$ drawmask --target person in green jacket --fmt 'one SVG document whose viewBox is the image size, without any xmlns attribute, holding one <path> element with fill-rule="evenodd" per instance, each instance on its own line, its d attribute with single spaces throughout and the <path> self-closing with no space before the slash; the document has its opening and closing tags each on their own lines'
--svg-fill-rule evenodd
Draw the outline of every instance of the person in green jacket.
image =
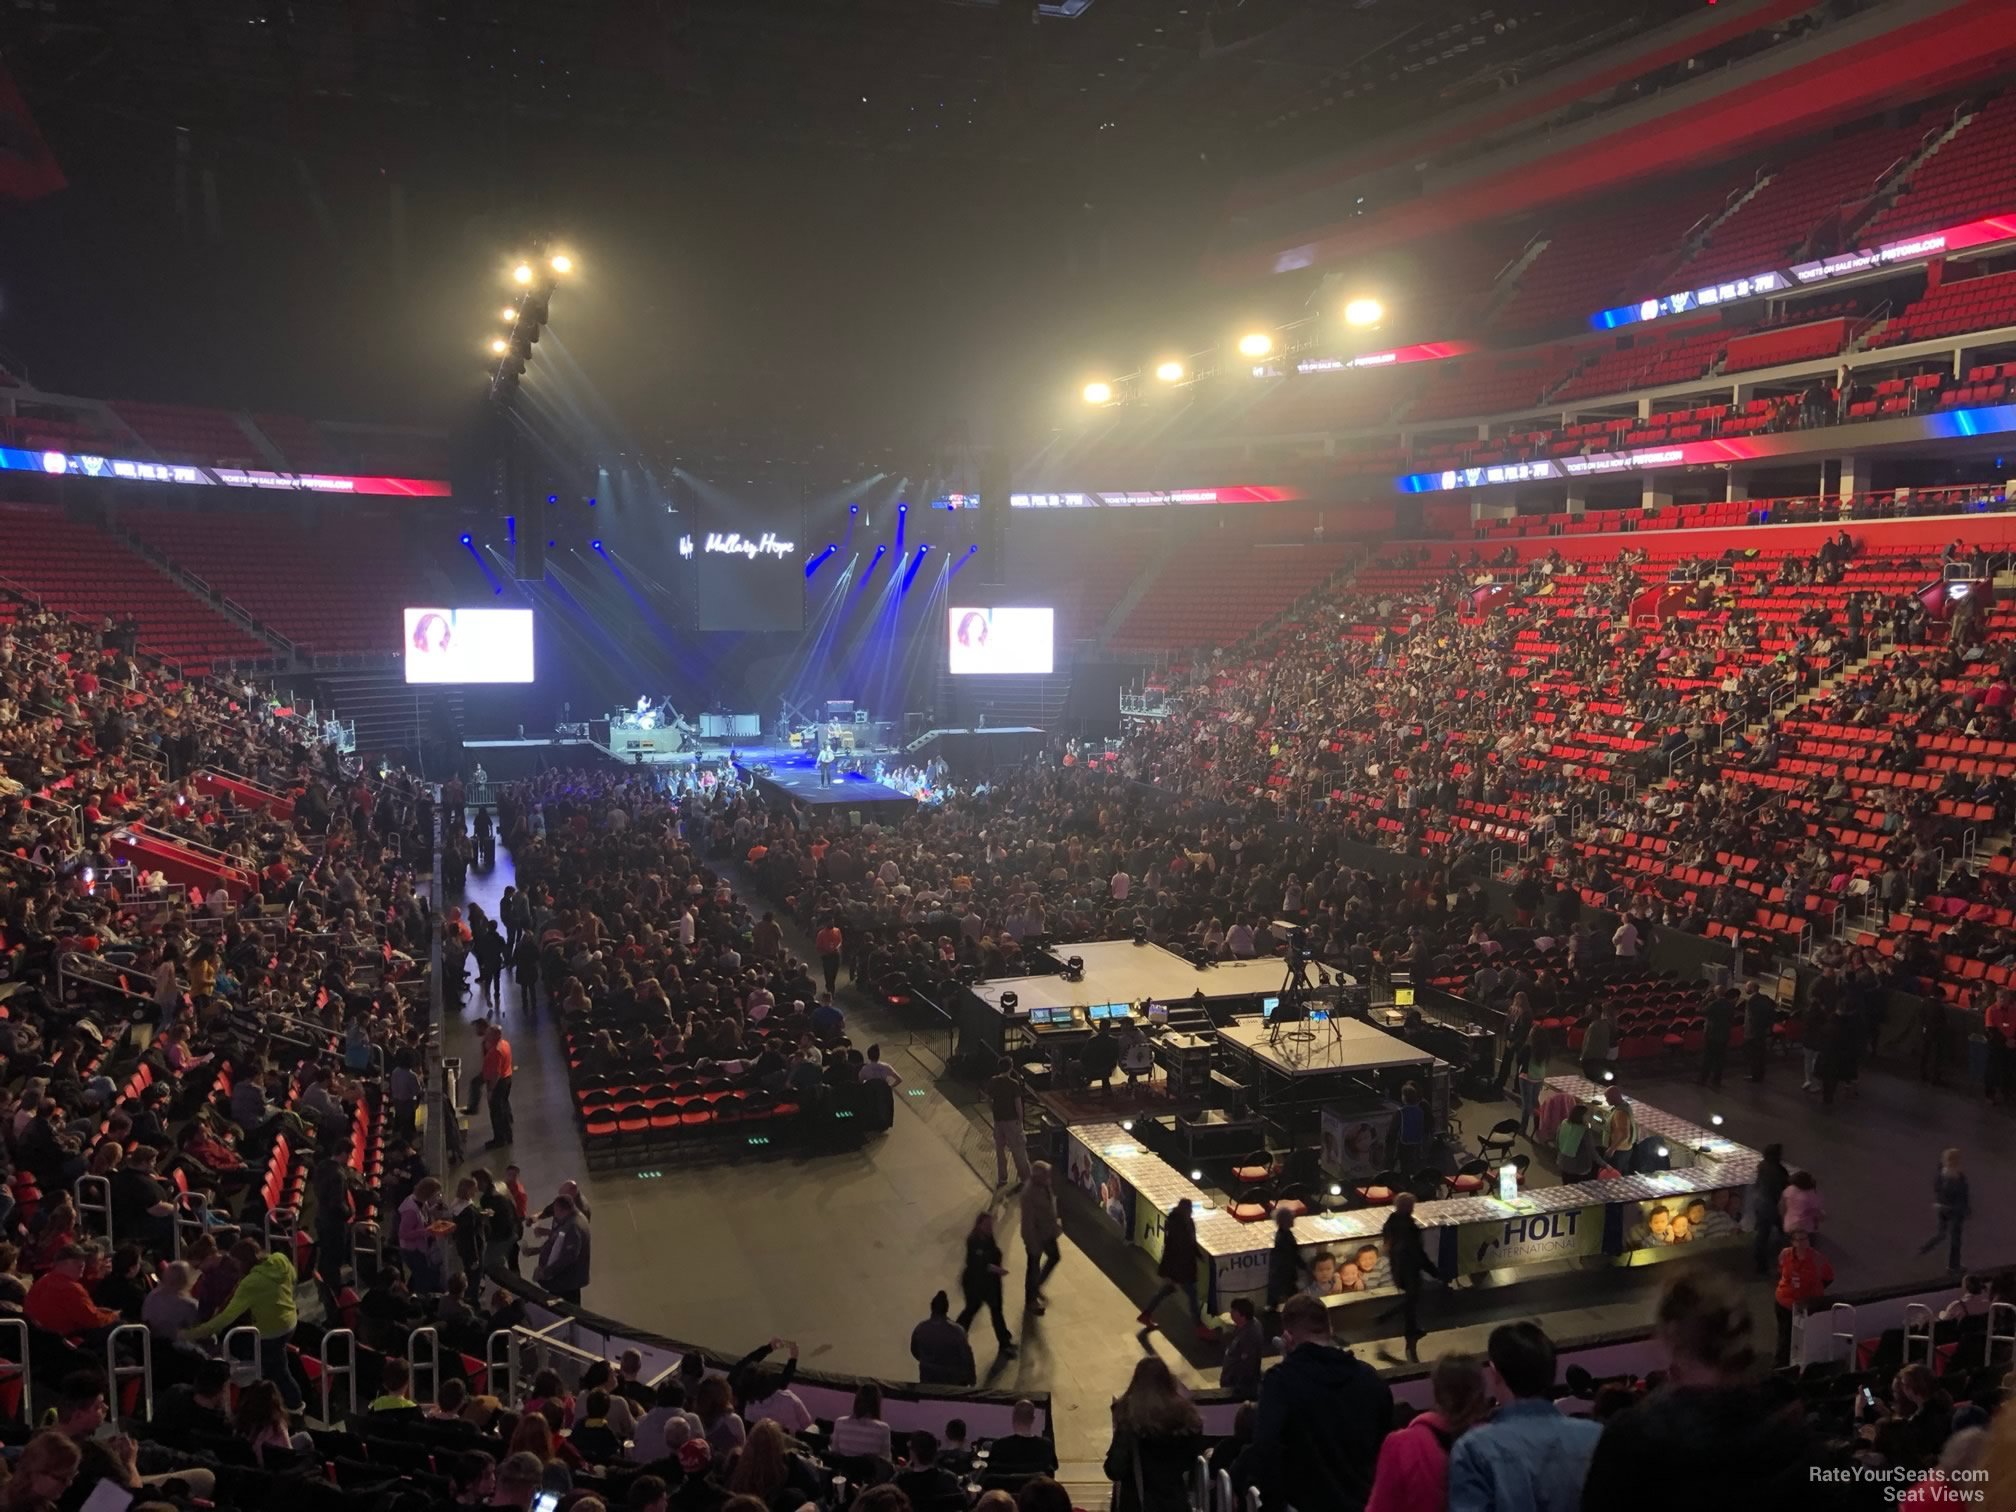
<svg viewBox="0 0 2016 1512">
<path fill-rule="evenodd" d="M 296 1272 L 289 1258 L 278 1250 L 262 1254 L 258 1241 L 246 1238 L 232 1247 L 232 1256 L 239 1264 L 244 1275 L 223 1307 L 206 1322 L 184 1331 L 181 1337 L 193 1341 L 221 1335 L 243 1316 L 259 1331 L 261 1376 L 275 1384 L 288 1411 L 300 1411 L 304 1405 L 286 1351 L 296 1325 Z"/>
</svg>

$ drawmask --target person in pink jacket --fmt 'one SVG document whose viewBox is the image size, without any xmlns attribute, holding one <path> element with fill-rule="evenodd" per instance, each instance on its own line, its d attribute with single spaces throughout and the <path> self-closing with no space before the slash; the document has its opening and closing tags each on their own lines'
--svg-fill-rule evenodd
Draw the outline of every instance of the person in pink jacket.
<svg viewBox="0 0 2016 1512">
<path fill-rule="evenodd" d="M 1387 1435 L 1379 1450 L 1373 1485 L 1364 1512 L 1444 1512 L 1450 1452 L 1458 1436 L 1489 1415 L 1491 1405 L 1481 1364 L 1475 1356 L 1447 1355 L 1436 1362 L 1431 1377 L 1435 1408 L 1415 1416 L 1406 1426 Z"/>
<path fill-rule="evenodd" d="M 1801 1170 L 1793 1173 L 1780 1199 L 1781 1229 L 1788 1234 L 1796 1229 L 1805 1231 L 1811 1239 L 1817 1242 L 1821 1222 L 1826 1215 L 1826 1207 L 1817 1189 L 1817 1184 L 1810 1171 Z"/>
</svg>

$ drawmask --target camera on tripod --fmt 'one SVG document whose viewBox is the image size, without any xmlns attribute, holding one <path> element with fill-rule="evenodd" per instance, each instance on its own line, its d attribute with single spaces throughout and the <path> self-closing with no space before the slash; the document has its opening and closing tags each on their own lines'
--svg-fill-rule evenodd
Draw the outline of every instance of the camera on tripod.
<svg viewBox="0 0 2016 1512">
<path fill-rule="evenodd" d="M 1298 966 L 1307 959 L 1307 930 L 1305 925 L 1297 921 L 1278 919 L 1271 922 L 1270 931 L 1276 939 L 1285 942 L 1287 949 L 1287 958 L 1291 966 Z"/>
</svg>

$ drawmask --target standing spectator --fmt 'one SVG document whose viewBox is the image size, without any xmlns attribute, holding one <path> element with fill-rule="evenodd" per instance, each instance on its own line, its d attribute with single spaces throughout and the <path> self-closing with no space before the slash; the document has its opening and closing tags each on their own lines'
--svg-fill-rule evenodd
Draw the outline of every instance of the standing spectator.
<svg viewBox="0 0 2016 1512">
<path fill-rule="evenodd" d="M 1753 1260 L 1756 1276 L 1764 1277 L 1773 1258 L 1783 1246 L 1784 1232 L 1781 1219 L 1781 1200 L 1789 1184 L 1791 1174 L 1783 1161 L 1782 1144 L 1772 1143 L 1764 1147 L 1750 1195 L 1754 1235 Z"/>
<path fill-rule="evenodd" d="M 1053 1169 L 1048 1162 L 1039 1160 L 1032 1163 L 1027 1187 L 1021 1198 L 1020 1221 L 1025 1260 L 1025 1312 L 1040 1316 L 1045 1312 L 1041 1290 L 1061 1259 L 1059 1242 L 1062 1230 L 1053 1179 Z"/>
<path fill-rule="evenodd" d="M 841 965 L 844 940 L 837 921 L 829 920 L 818 931 L 814 940 L 814 949 L 819 957 L 827 994 L 834 994 Z"/>
<path fill-rule="evenodd" d="M 1330 1311 L 1317 1299 L 1296 1296 L 1282 1307 L 1283 1359 L 1262 1379 L 1254 1440 L 1232 1468 L 1235 1485 L 1257 1487 L 1270 1506 L 1291 1504 L 1337 1512 L 1361 1512 L 1369 1497 L 1378 1453 L 1392 1418 L 1392 1393 L 1373 1370 L 1348 1349 L 1332 1344 Z"/>
<path fill-rule="evenodd" d="M 489 1094 L 491 1108 L 492 1136 L 485 1146 L 488 1150 L 511 1144 L 513 1128 L 510 1100 L 513 1075 L 513 1060 L 511 1047 L 499 1025 L 492 1023 L 484 1033 L 481 1079 Z"/>
<path fill-rule="evenodd" d="M 961 1277 L 964 1306 L 957 1322 L 960 1329 L 967 1329 L 983 1307 L 989 1312 L 999 1351 L 1003 1356 L 1014 1356 L 1014 1342 L 1005 1322 L 1002 1309 L 1002 1279 L 1006 1273 L 1001 1250 L 994 1236 L 994 1225 L 991 1213 L 981 1212 L 965 1240 L 965 1254 Z"/>
<path fill-rule="evenodd" d="M 997 1061 L 996 1074 L 986 1083 L 985 1090 L 990 1101 L 997 1169 L 997 1187 L 1007 1184 L 1008 1159 L 1012 1153 L 1017 1181 L 1008 1190 L 1013 1193 L 1027 1180 L 1030 1169 L 1023 1118 L 1023 1088 L 1009 1057 L 1003 1056 Z"/>
<path fill-rule="evenodd" d="M 915 1326 L 910 1339 L 910 1352 L 918 1363 L 920 1384 L 970 1386 L 976 1382 L 976 1366 L 966 1329 L 951 1319 L 949 1297 L 942 1289 L 931 1298 L 929 1317 Z"/>
<path fill-rule="evenodd" d="M 1632 1174 L 1638 1134 L 1634 1110 L 1622 1088 L 1612 1084 L 1606 1090 L 1607 1109 L 1603 1117 L 1601 1147 L 1603 1162 L 1621 1175 Z"/>
<path fill-rule="evenodd" d="M 1729 1045 L 1733 1031 L 1739 994 L 1734 986 L 1726 986 L 1711 997 L 1704 1010 L 1704 1031 L 1702 1064 L 1697 1079 L 1697 1085 L 1720 1089 Z"/>
<path fill-rule="evenodd" d="M 1817 1189 L 1817 1180 L 1809 1170 L 1801 1170 L 1791 1174 L 1780 1200 L 1780 1226 L 1788 1234 L 1795 1228 L 1803 1230 L 1811 1240 L 1817 1243 L 1820 1225 L 1826 1215 L 1826 1207 Z"/>
<path fill-rule="evenodd" d="M 1450 1454 L 1448 1477 L 1448 1512 L 1575 1512 L 1582 1504 L 1583 1481 L 1602 1429 L 1591 1421 L 1564 1416 L 1552 1401 L 1557 1351 L 1548 1336 L 1533 1322 L 1515 1322 L 1494 1328 L 1487 1345 L 1491 1376 L 1502 1390 L 1500 1404 L 1488 1422 L 1463 1436 Z"/>
<path fill-rule="evenodd" d="M 1301 1289 L 1301 1267 L 1300 1248 L 1295 1236 L 1296 1211 L 1292 1206 L 1284 1203 L 1277 1206 L 1274 1213 L 1275 1233 L 1270 1253 L 1267 1288 L 1267 1306 L 1270 1314 L 1278 1313 L 1281 1306 Z"/>
<path fill-rule="evenodd" d="M 563 1193 L 553 1200 L 550 1226 L 542 1243 L 534 1270 L 534 1281 L 562 1300 L 578 1306 L 589 1279 L 591 1266 L 591 1239 L 589 1230 L 573 1198 Z"/>
<path fill-rule="evenodd" d="M 1402 1191 L 1395 1196 L 1391 1212 L 1382 1229 L 1383 1241 L 1394 1283 L 1401 1293 L 1400 1307 L 1382 1314 L 1381 1322 L 1391 1319 L 1397 1310 L 1402 1319 L 1404 1348 L 1408 1361 L 1418 1361 L 1418 1343 L 1424 1334 L 1419 1322 L 1419 1303 L 1425 1276 L 1441 1276 L 1427 1255 L 1420 1224 L 1413 1216 L 1416 1200 L 1412 1192 Z"/>
<path fill-rule="evenodd" d="M 294 1377 L 287 1349 L 297 1322 L 295 1290 L 297 1278 L 290 1258 L 278 1250 L 263 1254 L 257 1240 L 240 1239 L 230 1252 L 242 1275 L 228 1301 L 206 1322 L 188 1331 L 186 1338 L 196 1340 L 220 1335 L 244 1316 L 259 1331 L 261 1377 L 274 1383 L 289 1411 L 300 1411 L 304 1401 Z"/>
<path fill-rule="evenodd" d="M 1380 1447 L 1372 1490 L 1365 1512 L 1442 1512 L 1448 1504 L 1447 1484 L 1451 1450 L 1469 1429 L 1491 1411 L 1483 1369 L 1475 1357 L 1460 1354 L 1441 1357 L 1430 1372 L 1435 1407 L 1414 1417 L 1404 1428 L 1389 1434 Z"/>
<path fill-rule="evenodd" d="M 1112 1438 L 1102 1468 L 1116 1489 L 1112 1501 L 1113 1512 L 1188 1512 L 1191 1473 L 1204 1446 L 1201 1418 L 1195 1406 L 1181 1390 L 1164 1360 L 1151 1354 L 1137 1362 L 1126 1391 L 1112 1403 Z"/>
<path fill-rule="evenodd" d="M 1752 1082 L 1760 1083 L 1764 1080 L 1776 1018 L 1774 1004 L 1759 988 L 1755 981 L 1745 983 L 1741 999 L 1745 1056 L 1748 1067 L 1747 1077 Z"/>
<path fill-rule="evenodd" d="M 1197 1338 L 1208 1341 L 1216 1339 L 1216 1332 L 1204 1321 L 1198 1297 L 1198 1276 L 1200 1253 L 1195 1231 L 1192 1199 L 1182 1198 L 1164 1219 L 1162 1255 L 1156 1271 L 1162 1285 L 1137 1318 L 1144 1332 L 1156 1327 L 1155 1312 L 1164 1301 L 1180 1292 L 1187 1301 Z"/>
<path fill-rule="evenodd" d="M 1957 1147 L 1944 1150 L 1932 1184 L 1933 1203 L 1937 1220 L 1935 1232 L 1919 1250 L 1920 1255 L 1931 1252 L 1943 1237 L 1947 1242 L 1947 1262 L 1949 1270 L 1957 1273 L 1962 1269 L 1961 1250 L 1964 1225 L 1971 1213 L 1968 1179 L 1961 1167 L 1961 1151 Z"/>
<path fill-rule="evenodd" d="M 441 1221 L 440 1202 L 442 1188 L 438 1178 L 428 1176 L 422 1180 L 399 1205 L 397 1212 L 397 1235 L 400 1252 L 414 1290 L 437 1294 L 442 1288 L 442 1274 L 438 1256 L 437 1224 Z"/>
<path fill-rule="evenodd" d="M 1835 1279 L 1830 1263 L 1812 1247 L 1808 1232 L 1803 1228 L 1788 1224 L 1789 1245 L 1780 1253 L 1777 1283 L 1774 1294 L 1777 1319 L 1777 1345 L 1775 1362 L 1780 1368 L 1790 1363 L 1795 1320 L 1803 1319 Z"/>
</svg>

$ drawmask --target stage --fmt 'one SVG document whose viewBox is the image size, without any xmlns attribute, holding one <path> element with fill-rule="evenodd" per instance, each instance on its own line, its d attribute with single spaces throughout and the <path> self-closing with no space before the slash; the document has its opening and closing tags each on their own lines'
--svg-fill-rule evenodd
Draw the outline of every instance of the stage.
<svg viewBox="0 0 2016 1512">
<path fill-rule="evenodd" d="M 1253 1111 L 1287 1143 L 1306 1142 L 1321 1108 L 1352 1110 L 1398 1104 L 1399 1085 L 1410 1080 L 1420 1085 L 1433 1127 L 1445 1124 L 1449 1113 L 1449 1068 L 1426 1050 L 1357 1019 L 1334 1016 L 1326 1022 L 1312 1019 L 1281 1024 L 1279 1036 L 1257 1015 L 1216 1030 L 1226 1063 L 1253 1092 Z"/>
<path fill-rule="evenodd" d="M 743 780 L 751 782 L 772 802 L 798 806 L 808 813 L 826 810 L 856 811 L 880 818 L 899 818 L 917 808 L 917 799 L 860 773 L 835 773 L 829 785 L 821 785 L 815 758 L 801 751 L 783 749 L 766 752 L 736 751 L 736 770 Z M 854 756 L 872 761 L 878 752 L 857 752 Z"/>
<path fill-rule="evenodd" d="M 1252 998 L 1256 1010 L 1263 998 L 1281 993 L 1286 968 L 1280 958 L 1264 957 L 1248 961 L 1226 961 L 1199 971 L 1188 959 L 1156 944 L 1135 945 L 1131 940 L 1088 941 L 1056 947 L 1050 952 L 1063 961 L 1077 955 L 1084 965 L 1083 979 L 1073 982 L 1058 974 L 1000 978 L 976 984 L 959 995 L 961 1032 L 998 1055 L 1013 1047 L 1008 1027 L 1026 1028 L 1031 1010 L 1085 1009 L 1096 1004 L 1180 1003 L 1200 995 L 1208 1001 Z M 1018 1001 L 1012 1012 L 1001 1007 L 1002 994 L 1013 991 Z M 1090 1033 L 1080 1013 L 1080 1027 Z"/>
<path fill-rule="evenodd" d="M 1357 1019 L 1332 1018 L 1329 1022 L 1309 1021 L 1282 1024 L 1279 1038 L 1270 1044 L 1271 1026 L 1253 1017 L 1216 1030 L 1226 1050 L 1252 1057 L 1274 1075 L 1297 1078 L 1376 1071 L 1405 1066 L 1430 1066 L 1435 1056 Z"/>
</svg>

